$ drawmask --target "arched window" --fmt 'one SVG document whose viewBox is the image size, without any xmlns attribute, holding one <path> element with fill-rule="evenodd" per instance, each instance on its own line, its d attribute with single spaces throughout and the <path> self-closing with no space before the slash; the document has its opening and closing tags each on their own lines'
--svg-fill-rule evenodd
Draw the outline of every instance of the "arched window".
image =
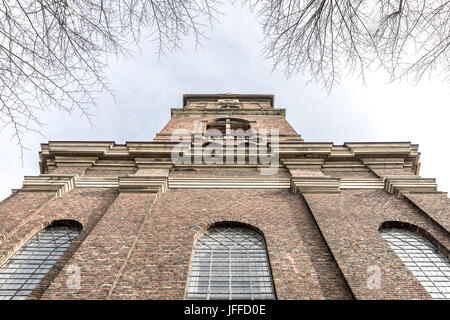
<svg viewBox="0 0 450 320">
<path fill-rule="evenodd" d="M 387 241 L 390 246 L 396 253 L 403 262 L 422 285 L 430 294 L 433 299 L 450 299 L 450 262 L 448 258 L 441 253 L 434 245 L 417 233 L 402 229 L 396 228 L 387 228 L 380 231 L 381 236 Z"/>
<path fill-rule="evenodd" d="M 60 225 L 58 226 L 50 226 L 38 232 L 9 259 L 0 267 L 0 299 L 26 299 L 31 293 L 70 245 L 79 235 L 81 231 L 81 227 L 66 225 Z"/>
<path fill-rule="evenodd" d="M 197 239 L 191 263 L 189 281 L 187 291 L 187 299 L 275 299 L 273 284 L 265 242 L 261 235 L 247 228 L 239 227 L 215 227 L 205 232 Z"/>
</svg>

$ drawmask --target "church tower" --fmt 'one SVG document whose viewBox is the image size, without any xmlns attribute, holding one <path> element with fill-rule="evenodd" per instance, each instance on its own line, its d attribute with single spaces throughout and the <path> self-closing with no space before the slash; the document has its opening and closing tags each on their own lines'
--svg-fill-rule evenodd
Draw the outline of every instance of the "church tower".
<svg viewBox="0 0 450 320">
<path fill-rule="evenodd" d="M 51 141 L 42 145 L 39 176 L 25 176 L 22 188 L 0 203 L 0 298 L 7 299 L 440 299 L 450 299 L 450 201 L 446 193 L 438 191 L 435 179 L 421 177 L 418 146 L 409 142 L 349 142 L 339 146 L 329 142 L 305 142 L 286 120 L 285 109 L 275 108 L 274 95 L 234 94 L 188 94 L 183 96 L 182 108 L 172 108 L 170 120 L 152 141 L 119 144 L 109 141 Z"/>
</svg>

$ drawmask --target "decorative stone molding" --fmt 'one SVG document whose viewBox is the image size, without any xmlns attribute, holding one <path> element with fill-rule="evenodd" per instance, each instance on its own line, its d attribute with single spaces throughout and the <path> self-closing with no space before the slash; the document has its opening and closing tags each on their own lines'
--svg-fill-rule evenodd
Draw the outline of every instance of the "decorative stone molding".
<svg viewBox="0 0 450 320">
<path fill-rule="evenodd" d="M 171 116 L 182 115 L 225 115 L 223 114 L 230 115 L 276 115 L 285 116 L 285 109 L 248 109 L 250 108 L 242 109 L 181 109 L 175 108 L 177 109 L 171 109 Z"/>
<path fill-rule="evenodd" d="M 119 186 L 119 181 L 118 177 L 111 177 L 89 176 L 82 176 L 75 181 L 75 187 L 78 188 L 118 188 Z"/>
<path fill-rule="evenodd" d="M 153 158 L 170 158 L 174 146 L 179 143 L 175 141 L 173 142 L 153 143 L 137 142 L 133 142 L 127 143 L 128 151 L 128 156 L 140 157 Z"/>
<path fill-rule="evenodd" d="M 321 169 L 324 162 L 324 160 L 323 159 L 313 158 L 298 158 L 296 159 L 291 159 L 281 160 L 282 164 L 289 170 L 294 169 Z"/>
<path fill-rule="evenodd" d="M 167 176 L 162 173 L 157 175 L 150 175 L 150 171 L 154 171 L 159 169 L 144 169 L 142 173 L 137 173 L 131 176 L 116 177 L 102 176 L 84 176 L 78 177 L 68 176 L 65 178 L 74 178 L 68 182 L 67 186 L 63 185 L 63 176 L 50 176 L 42 175 L 38 177 L 26 177 L 22 191 L 56 191 L 59 195 L 74 188 L 119 188 L 122 192 L 131 191 L 135 191 L 156 192 L 165 191 L 167 187 L 172 188 L 219 188 L 230 189 L 234 188 L 247 189 L 287 189 L 291 188 L 291 178 L 252 178 L 238 177 L 228 178 L 224 177 L 216 178 L 169 178 L 167 181 Z M 384 189 L 385 183 L 380 179 L 347 179 L 331 178 L 322 176 L 323 179 L 309 179 L 314 177 L 293 177 L 297 184 L 303 190 L 315 189 L 328 192 L 330 185 L 330 180 L 339 182 L 339 190 L 346 189 Z"/>
<path fill-rule="evenodd" d="M 87 141 L 83 142 L 59 141 L 51 141 L 46 144 L 41 144 L 41 155 L 47 155 L 51 154 L 60 155 L 72 156 L 79 153 L 82 153 L 86 156 L 98 156 L 106 154 L 110 149 L 114 147 L 115 142 L 105 142 L 97 141 L 91 142 Z"/>
<path fill-rule="evenodd" d="M 404 193 L 411 192 L 420 192 L 424 193 L 431 192 L 437 192 L 437 188 L 436 179 L 432 178 L 422 178 L 417 176 L 407 177 L 402 177 L 389 177 L 385 179 L 385 185 L 384 190 L 393 194 L 397 194 L 400 198 Z"/>
<path fill-rule="evenodd" d="M 90 167 L 94 165 L 98 159 L 98 157 L 83 157 L 55 156 L 54 161 L 55 165 L 58 167 L 66 166 L 67 167 Z"/>
<path fill-rule="evenodd" d="M 404 168 L 405 166 L 405 158 L 364 158 L 360 160 L 363 162 L 363 163 L 371 168 Z"/>
<path fill-rule="evenodd" d="M 155 168 L 172 168 L 174 164 L 170 158 L 141 158 L 139 157 L 134 159 L 136 165 L 138 169 Z"/>
<path fill-rule="evenodd" d="M 144 192 L 157 193 L 164 192 L 168 186 L 168 169 L 147 169 L 139 171 L 134 175 L 118 176 L 88 176 L 68 175 L 61 175 L 43 174 L 39 176 L 28 176 L 24 177 L 23 188 L 17 191 L 25 191 L 34 192 L 38 191 L 51 192 L 55 192 L 55 196 L 60 196 L 64 193 L 76 188 L 117 188 L 122 192 Z"/>
<path fill-rule="evenodd" d="M 355 157 L 352 151 L 348 147 L 342 146 L 336 146 L 334 144 L 331 150 L 330 157 L 334 158 L 335 159 L 350 159 Z"/>
<path fill-rule="evenodd" d="M 294 169 L 289 169 L 291 176 L 298 177 L 305 177 L 316 176 L 323 177 L 325 176 L 323 172 L 319 169 L 315 168 L 296 168 Z"/>
<path fill-rule="evenodd" d="M 302 156 L 308 155 L 323 156 L 330 156 L 333 145 L 332 143 L 297 143 L 299 142 L 292 143 L 280 142 L 279 147 L 279 151 L 280 159 L 285 158 L 287 159 Z"/>
<path fill-rule="evenodd" d="M 244 189 L 290 189 L 290 178 L 236 178 L 169 178 L 169 188 L 191 188 L 195 189 L 200 188 L 210 188 L 231 189 L 235 188 Z"/>
<path fill-rule="evenodd" d="M 370 171 L 366 167 L 362 162 L 358 160 L 352 161 L 347 161 L 341 160 L 343 161 L 325 161 L 323 164 L 322 169 L 324 172 L 341 171 Z"/>
<path fill-rule="evenodd" d="M 275 107 L 274 106 L 274 94 L 240 94 L 227 93 L 223 94 L 183 94 L 183 108 L 190 102 L 195 101 L 217 101 L 221 99 L 236 99 L 242 102 L 246 101 L 263 102 L 268 102 L 271 108 Z"/>
<path fill-rule="evenodd" d="M 291 188 L 293 192 L 298 193 L 340 193 L 340 179 L 338 178 L 326 177 L 310 176 L 308 177 L 291 177 Z"/>
<path fill-rule="evenodd" d="M 152 189 L 155 185 L 159 186 L 162 182 L 163 185 L 160 190 L 155 192 L 163 191 L 166 190 L 167 184 L 163 181 L 166 181 L 168 176 L 168 169 L 154 168 L 151 169 L 142 169 L 137 171 L 134 175 L 114 176 L 83 176 L 78 178 L 75 182 L 75 187 L 84 188 L 119 188 L 123 192 L 128 190 L 139 191 L 139 189 L 147 190 L 145 192 L 154 192 L 147 189 Z"/>
<path fill-rule="evenodd" d="M 330 143 L 280 142 L 278 150 L 280 162 L 288 168 L 320 168 L 324 171 L 359 171 L 371 168 L 403 168 L 417 174 L 419 166 L 419 156 L 417 152 L 417 146 L 406 143 L 348 143 L 343 146 L 336 146 Z M 41 174 L 60 166 L 84 166 L 94 170 L 124 170 L 156 167 L 161 168 L 170 168 L 174 165 L 171 160 L 171 154 L 174 146 L 178 142 L 164 141 L 155 141 L 151 142 L 128 142 L 124 145 L 116 145 L 111 142 L 51 142 L 42 145 L 42 150 L 40 158 Z M 236 149 L 233 153 L 240 151 Z"/>
<path fill-rule="evenodd" d="M 214 178 L 210 180 L 187 178 L 169 180 L 167 176 L 163 176 L 141 170 L 171 169 L 174 165 L 170 157 L 175 142 L 128 142 L 124 145 L 116 145 L 111 142 L 51 142 L 42 146 L 41 161 L 41 169 L 43 173 L 49 169 L 63 166 L 86 167 L 92 170 L 142 171 L 143 175 L 116 177 L 83 177 L 57 178 L 28 177 L 24 183 L 24 190 L 50 190 L 61 193 L 72 188 L 71 183 L 78 187 L 119 188 L 122 192 L 131 191 L 158 192 L 170 186 L 176 188 L 288 188 L 287 180 L 265 177 L 257 178 Z M 418 169 L 418 159 L 417 146 L 409 143 L 347 143 L 342 146 L 335 146 L 331 143 L 318 143 L 287 142 L 279 144 L 280 165 L 288 169 L 293 177 L 289 185 L 295 192 L 338 192 L 342 189 L 381 189 L 383 179 L 390 179 L 382 186 L 389 192 L 416 190 L 434 191 L 437 187 L 433 179 L 423 179 L 414 175 Z M 334 171 L 383 171 L 379 179 L 343 179 L 327 177 L 326 173 Z M 229 165 L 223 164 L 215 167 L 239 168 L 249 166 L 249 164 L 237 164 Z M 205 167 L 205 164 L 182 165 L 189 167 Z M 390 175 L 391 170 L 397 170 L 401 175 Z M 232 153 L 238 153 L 238 148 Z M 71 182 L 63 180 L 68 178 Z"/>
<path fill-rule="evenodd" d="M 385 183 L 380 179 L 375 178 L 371 179 L 351 179 L 345 178 L 347 179 L 341 179 L 340 182 L 340 188 L 341 190 L 346 189 L 384 189 Z"/>
<path fill-rule="evenodd" d="M 147 176 L 160 177 L 168 177 L 169 175 L 169 170 L 168 168 L 151 167 L 147 168 L 140 169 L 134 174 L 137 175 Z"/>
<path fill-rule="evenodd" d="M 372 155 L 395 154 L 399 154 L 407 156 L 414 156 L 418 155 L 417 150 L 418 145 L 413 145 L 408 142 L 401 142 L 379 143 L 356 143 L 350 142 L 343 145 L 350 149 L 354 155 L 359 155 L 368 156 Z"/>
<path fill-rule="evenodd" d="M 95 166 L 90 170 L 97 170 L 95 169 L 102 170 L 134 170 L 136 167 L 135 161 L 131 160 L 98 160 L 95 162 Z"/>
<path fill-rule="evenodd" d="M 166 191 L 168 186 L 168 177 L 157 176 L 135 175 L 131 175 L 129 176 L 119 177 L 119 192 L 139 192 L 156 193 L 160 193 Z"/>
<path fill-rule="evenodd" d="M 62 194 L 71 190 L 75 187 L 75 181 L 77 176 L 71 175 L 59 175 L 43 174 L 39 176 L 25 176 L 22 189 L 19 191 L 32 192 L 40 191 L 47 192 L 55 192 L 55 196 L 61 196 Z"/>
</svg>

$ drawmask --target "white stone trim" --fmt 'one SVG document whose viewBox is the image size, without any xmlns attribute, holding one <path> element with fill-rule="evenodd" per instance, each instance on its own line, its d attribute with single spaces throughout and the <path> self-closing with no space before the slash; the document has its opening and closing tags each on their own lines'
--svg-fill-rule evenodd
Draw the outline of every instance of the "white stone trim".
<svg viewBox="0 0 450 320">
<path fill-rule="evenodd" d="M 71 190 L 75 187 L 75 182 L 76 176 L 72 175 L 59 175 L 43 174 L 39 176 L 24 176 L 23 186 L 20 191 L 29 192 L 36 192 L 40 191 L 49 192 L 55 192 L 55 196 L 61 196 L 62 194 Z"/>
<path fill-rule="evenodd" d="M 119 181 L 118 177 L 111 177 L 89 176 L 82 176 L 75 181 L 75 187 L 80 188 L 118 188 L 119 186 Z"/>
<path fill-rule="evenodd" d="M 376 178 L 366 179 L 352 179 L 344 178 L 346 179 L 341 179 L 340 184 L 340 189 L 384 189 L 385 184 L 384 183 L 381 179 Z"/>
<path fill-rule="evenodd" d="M 260 178 L 169 178 L 169 188 L 189 188 L 193 189 L 200 188 L 211 188 L 230 189 L 234 188 L 243 189 L 290 189 L 290 178 L 266 178 L 268 179 Z"/>
</svg>

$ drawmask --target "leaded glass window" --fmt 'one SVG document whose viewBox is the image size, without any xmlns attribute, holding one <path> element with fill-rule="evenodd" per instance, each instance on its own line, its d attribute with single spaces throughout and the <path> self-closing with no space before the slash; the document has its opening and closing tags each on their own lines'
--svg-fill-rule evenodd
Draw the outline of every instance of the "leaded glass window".
<svg viewBox="0 0 450 320">
<path fill-rule="evenodd" d="M 207 231 L 197 239 L 191 264 L 187 295 L 187 299 L 275 299 L 273 284 L 265 242 L 262 236 L 248 228 L 238 227 L 216 227 Z"/>
<path fill-rule="evenodd" d="M 9 259 L 0 268 L 0 299 L 6 300 L 13 299 L 26 299 L 43 278 L 80 233 L 80 228 L 72 226 L 50 226 L 38 232 Z"/>
<path fill-rule="evenodd" d="M 450 260 L 445 256 L 432 244 L 427 240 L 418 234 L 407 230 L 393 228 L 391 229 L 384 229 L 380 232 L 382 237 L 386 240 L 399 257 L 422 285 L 430 294 L 433 299 L 450 299 Z"/>
</svg>

